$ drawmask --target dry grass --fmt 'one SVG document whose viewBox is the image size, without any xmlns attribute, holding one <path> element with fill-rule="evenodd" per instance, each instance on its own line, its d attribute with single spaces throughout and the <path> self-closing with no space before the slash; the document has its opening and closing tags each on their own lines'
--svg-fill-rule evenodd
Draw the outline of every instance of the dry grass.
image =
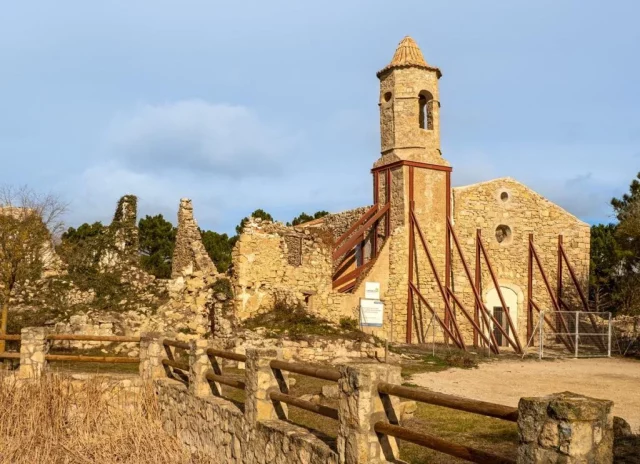
<svg viewBox="0 0 640 464">
<path fill-rule="evenodd" d="M 2 415 L 0 422 L 0 463 L 22 464 L 43 463 L 55 464 L 122 463 L 144 463 L 173 464 L 197 462 L 180 445 L 177 440 L 169 436 L 162 430 L 156 401 L 152 391 L 144 391 L 126 398 L 126 404 L 122 395 L 109 398 L 105 390 L 109 388 L 103 380 L 93 379 L 80 384 L 71 382 L 60 374 L 50 374 L 37 381 L 17 382 L 7 375 L 0 377 L 0 408 Z"/>
</svg>

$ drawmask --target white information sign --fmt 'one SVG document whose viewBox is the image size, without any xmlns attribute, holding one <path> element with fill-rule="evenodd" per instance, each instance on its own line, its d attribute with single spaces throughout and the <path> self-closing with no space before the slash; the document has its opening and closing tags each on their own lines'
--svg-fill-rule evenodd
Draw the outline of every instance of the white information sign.
<svg viewBox="0 0 640 464">
<path fill-rule="evenodd" d="M 369 299 L 378 300 L 380 299 L 380 283 L 378 282 L 366 282 L 365 285 L 365 299 Z"/>
<path fill-rule="evenodd" d="M 360 325 L 363 327 L 383 327 L 383 319 L 384 305 L 382 301 L 375 299 L 360 299 Z"/>
</svg>

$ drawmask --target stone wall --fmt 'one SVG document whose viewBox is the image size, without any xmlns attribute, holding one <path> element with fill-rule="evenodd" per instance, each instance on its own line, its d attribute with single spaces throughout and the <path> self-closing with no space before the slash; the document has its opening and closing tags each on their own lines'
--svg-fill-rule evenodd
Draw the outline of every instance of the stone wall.
<svg viewBox="0 0 640 464">
<path fill-rule="evenodd" d="M 534 234 L 534 243 L 554 294 L 556 290 L 558 234 L 563 234 L 564 248 L 585 293 L 588 281 L 590 241 L 590 229 L 588 225 L 522 184 L 510 178 L 503 178 L 453 189 L 454 211 L 454 227 L 469 267 L 474 270 L 476 229 L 481 229 L 482 239 L 503 292 L 511 292 L 517 299 L 515 322 L 521 344 L 527 344 L 527 322 L 526 305 L 529 234 Z M 453 288 L 457 295 L 461 295 L 466 308 L 472 311 L 474 306 L 472 290 L 456 252 L 453 253 Z M 533 298 L 541 309 L 553 310 L 552 304 L 540 273 L 534 265 Z M 578 302 L 566 264 L 562 275 L 565 285 L 564 300 L 574 305 Z M 480 290 L 485 301 L 488 293 L 494 286 L 487 267 L 483 260 L 482 269 L 482 286 Z M 472 340 L 470 323 L 462 322 L 460 327 L 466 334 L 466 341 Z M 537 311 L 534 315 L 533 327 L 538 322 Z"/>
<path fill-rule="evenodd" d="M 186 276 L 199 271 L 203 274 L 217 274 L 216 268 L 203 245 L 198 226 L 193 215 L 193 207 L 190 199 L 183 198 L 180 201 L 178 216 L 178 227 L 172 263 L 172 278 L 177 278 Z"/>
<path fill-rule="evenodd" d="M 128 268 L 137 266 L 139 258 L 139 236 L 137 224 L 137 197 L 134 195 L 124 195 L 118 201 L 112 222 L 104 232 L 102 244 L 95 243 L 102 248 L 96 251 L 99 255 L 99 261 L 102 268 Z"/>
<path fill-rule="evenodd" d="M 299 225 L 298 228 L 318 228 L 330 231 L 334 239 L 335 240 L 345 233 L 356 220 L 362 217 L 367 210 L 371 208 L 371 206 L 366 206 L 327 215 L 317 220 L 310 221 Z"/>
<path fill-rule="evenodd" d="M 317 337 L 310 337 L 305 340 L 273 339 L 266 338 L 260 333 L 237 333 L 235 337 L 227 341 L 224 345 L 224 349 L 238 353 L 245 353 L 247 349 L 277 348 L 281 351 L 283 359 L 301 362 L 318 363 L 323 364 L 362 360 L 384 359 L 384 347 L 378 346 L 362 341 L 339 339 L 332 339 Z M 389 353 L 390 359 L 397 359 L 396 355 Z"/>
<path fill-rule="evenodd" d="M 210 396 L 203 398 L 192 395 L 186 386 L 176 380 L 162 379 L 155 382 L 164 429 L 170 434 L 177 436 L 192 452 L 199 452 L 216 459 L 219 464 L 263 463 L 284 464 L 295 462 L 311 464 L 338 464 L 337 454 L 324 443 L 303 428 L 278 420 L 259 423 L 254 427 L 249 426 L 242 411 L 233 403 L 227 400 Z"/>
<path fill-rule="evenodd" d="M 189 359 L 190 369 L 187 384 L 171 379 L 157 378 L 154 383 L 158 396 L 164 430 L 176 436 L 193 452 L 200 452 L 210 456 L 220 463 L 335 463 L 356 464 L 388 462 L 389 457 L 397 458 L 397 447 L 394 439 L 389 437 L 381 443 L 373 429 L 373 423 L 385 414 L 385 410 L 400 405 L 397 399 L 384 402 L 377 393 L 377 382 L 400 383 L 400 367 L 376 363 L 344 365 L 340 367 L 341 376 L 337 383 L 339 430 L 335 449 L 318 439 L 313 433 L 288 421 L 288 406 L 271 399 L 268 393 L 275 390 L 289 392 L 289 379 L 286 371 L 277 371 L 269 365 L 273 359 L 282 359 L 282 354 L 275 350 L 248 350 L 246 355 L 245 388 L 244 406 L 242 410 L 235 404 L 219 397 L 219 385 L 205 381 L 204 374 L 211 366 L 211 359 L 206 355 L 207 341 L 193 342 Z"/>
<path fill-rule="evenodd" d="M 250 218 L 233 250 L 233 278 L 237 317 L 242 320 L 258 313 L 271 310 L 278 300 L 290 305 L 303 304 L 314 314 L 337 323 L 344 316 L 352 317 L 352 313 L 344 314 L 338 297 L 332 298 L 332 242 L 330 234 L 322 229 L 289 227 L 276 223 Z"/>
</svg>

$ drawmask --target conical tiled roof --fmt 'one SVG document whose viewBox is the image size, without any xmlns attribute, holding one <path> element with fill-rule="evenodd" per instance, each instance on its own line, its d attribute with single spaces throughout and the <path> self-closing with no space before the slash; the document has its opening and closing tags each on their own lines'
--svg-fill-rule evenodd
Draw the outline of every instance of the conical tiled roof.
<svg viewBox="0 0 640 464">
<path fill-rule="evenodd" d="M 441 73 L 439 69 L 428 65 L 424 58 L 422 53 L 416 42 L 411 37 L 406 36 L 399 44 L 391 61 L 388 65 L 377 73 L 378 77 L 385 72 L 395 68 L 408 67 L 416 67 L 436 71 L 439 77 L 441 77 Z"/>
</svg>

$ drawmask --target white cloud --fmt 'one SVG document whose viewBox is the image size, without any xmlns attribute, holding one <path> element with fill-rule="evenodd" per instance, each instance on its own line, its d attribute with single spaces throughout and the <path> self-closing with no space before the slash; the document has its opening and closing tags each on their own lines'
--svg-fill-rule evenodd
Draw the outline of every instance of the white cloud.
<svg viewBox="0 0 640 464">
<path fill-rule="evenodd" d="M 187 100 L 157 105 L 140 105 L 131 112 L 119 115 L 113 122 L 108 132 L 106 151 L 109 158 L 119 160 L 123 165 L 135 170 L 142 170 L 146 172 L 187 171 L 205 172 L 211 175 L 240 177 L 253 176 L 278 176 L 285 170 L 287 160 L 299 138 L 286 133 L 263 120 L 252 110 L 246 107 L 210 103 L 200 100 Z"/>
<path fill-rule="evenodd" d="M 140 105 L 132 111 L 119 115 L 108 128 L 97 162 L 83 171 L 76 183 L 76 191 L 69 222 L 74 225 L 87 221 L 110 221 L 118 198 L 127 193 L 138 195 L 138 216 L 161 213 L 175 224 L 179 198 L 188 197 L 194 200 L 195 215 L 201 226 L 230 233 L 242 217 L 257 208 L 267 209 L 278 219 L 286 221 L 303 211 L 313 212 L 320 209 L 338 211 L 368 203 L 371 197 L 369 163 L 360 169 L 361 159 L 354 155 L 345 158 L 344 154 L 367 152 L 356 144 L 347 147 L 343 141 L 334 146 L 327 142 L 327 133 L 341 140 L 346 134 L 337 135 L 335 120 L 339 118 L 342 126 L 358 118 L 332 115 L 329 119 L 314 126 L 317 138 L 302 138 L 294 128 L 276 128 L 250 108 L 208 103 L 197 99 L 161 105 Z M 377 157 L 373 151 L 371 162 Z"/>
</svg>

